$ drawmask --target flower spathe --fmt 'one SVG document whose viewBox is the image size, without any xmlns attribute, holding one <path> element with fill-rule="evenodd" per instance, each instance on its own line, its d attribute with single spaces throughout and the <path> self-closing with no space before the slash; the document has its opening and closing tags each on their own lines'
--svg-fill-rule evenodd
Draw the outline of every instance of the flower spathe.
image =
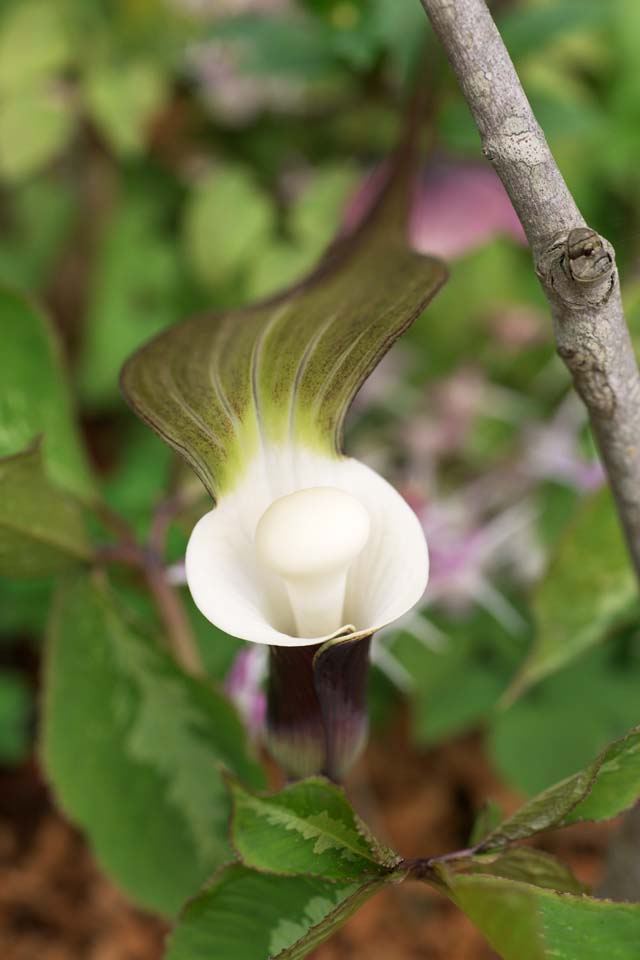
<svg viewBox="0 0 640 960">
<path fill-rule="evenodd" d="M 137 413 L 189 461 L 216 502 L 216 507 L 199 520 L 188 543 L 185 577 L 195 602 L 207 619 L 229 634 L 270 647 L 267 730 L 273 752 L 289 775 L 300 776 L 321 771 L 340 779 L 361 748 L 366 736 L 366 682 L 370 636 L 398 618 L 422 598 L 428 575 L 427 547 L 418 519 L 397 492 L 372 469 L 341 454 L 344 415 L 360 387 L 395 340 L 419 316 L 447 277 L 441 262 L 410 250 L 405 236 L 409 179 L 406 153 L 401 152 L 388 186 L 364 225 L 335 244 L 309 278 L 274 299 L 240 310 L 197 316 L 164 331 L 130 358 L 121 374 L 124 392 Z M 344 512 L 323 505 L 329 526 L 360 515 L 360 536 L 344 537 L 337 526 L 327 538 L 320 522 L 300 524 L 295 545 L 289 536 L 292 525 L 272 526 L 276 513 L 282 522 L 281 498 L 320 489 L 342 501 Z M 276 527 L 291 550 L 284 563 L 278 563 Z M 307 564 L 304 539 L 315 540 L 316 557 Z M 255 534 L 263 517 L 270 533 L 266 541 Z M 292 571 L 289 562 L 295 555 L 301 565 Z"/>
<path fill-rule="evenodd" d="M 275 646 L 299 647 L 321 643 L 337 635 L 354 638 L 368 636 L 399 618 L 421 600 L 428 578 L 428 551 L 420 520 L 396 490 L 372 469 L 351 458 L 324 455 L 301 447 L 287 448 L 268 447 L 253 459 L 235 488 L 225 494 L 214 509 L 202 517 L 191 534 L 186 555 L 186 577 L 193 599 L 204 616 L 225 632 L 250 641 Z M 369 541 L 348 570 L 343 622 L 331 633 L 301 637 L 296 634 L 294 618 L 283 580 L 262 565 L 256 551 L 255 534 L 258 523 L 272 502 L 289 493 L 315 487 L 332 487 L 351 493 L 366 509 L 370 522 Z"/>
</svg>

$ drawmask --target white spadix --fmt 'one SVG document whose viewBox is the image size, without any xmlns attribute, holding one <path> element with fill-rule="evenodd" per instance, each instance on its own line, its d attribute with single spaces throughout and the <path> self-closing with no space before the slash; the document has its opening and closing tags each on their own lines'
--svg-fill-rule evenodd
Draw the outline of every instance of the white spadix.
<svg viewBox="0 0 640 960">
<path fill-rule="evenodd" d="M 291 605 L 299 637 L 321 637 L 332 633 L 344 624 L 344 607 L 348 572 L 351 565 L 365 547 L 370 534 L 370 519 L 366 508 L 356 497 L 341 488 L 319 486 L 299 490 L 273 501 L 258 522 L 255 534 L 255 545 L 260 562 L 284 581 Z"/>
</svg>

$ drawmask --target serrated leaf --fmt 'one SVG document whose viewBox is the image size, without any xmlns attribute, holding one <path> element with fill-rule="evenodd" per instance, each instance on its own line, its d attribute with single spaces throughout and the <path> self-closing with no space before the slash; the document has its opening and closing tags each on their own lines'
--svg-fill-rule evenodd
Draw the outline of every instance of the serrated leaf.
<svg viewBox="0 0 640 960">
<path fill-rule="evenodd" d="M 91 548 L 84 523 L 82 507 L 71 495 L 52 484 L 45 473 L 41 443 L 13 456 L 0 459 L 0 575 L 11 577 L 39 577 L 68 569 L 90 559 Z"/>
<path fill-rule="evenodd" d="M 0 456 L 4 457 L 19 453 L 32 444 L 39 435 L 43 435 L 42 456 L 47 475 L 53 483 L 86 500 L 94 495 L 94 486 L 74 420 L 71 398 L 67 384 L 58 340 L 47 318 L 25 298 L 0 286 L 0 321 L 3 337 L 0 359 L 0 377 L 3 383 L 0 398 Z"/>
<path fill-rule="evenodd" d="M 300 960 L 329 936 L 365 902 L 385 885 L 385 880 L 376 879 L 361 883 L 336 883 L 317 877 L 279 877 L 261 874 L 239 864 L 232 864 L 219 873 L 203 891 L 187 905 L 170 940 L 166 960 L 277 960 Z"/>
<path fill-rule="evenodd" d="M 537 633 L 533 648 L 507 697 L 519 695 L 530 686 L 574 659 L 605 637 L 608 629 L 628 614 L 637 598 L 637 588 L 608 487 L 603 489 L 584 502 L 564 535 L 544 577 L 534 593 L 533 610 L 537 625 Z"/>
<path fill-rule="evenodd" d="M 504 960 L 626 960 L 637 960 L 640 940 L 640 905 L 615 903 L 567 893 L 560 893 L 525 882 L 487 875 L 459 873 L 440 867 L 440 875 L 449 896 L 483 933 L 492 946 Z"/>
<path fill-rule="evenodd" d="M 367 829 L 350 806 L 343 790 L 323 778 L 309 778 L 272 795 L 257 795 L 231 780 L 230 785 L 233 800 L 232 841 L 244 863 L 254 869 L 282 875 L 306 874 L 334 880 L 362 879 L 368 875 L 384 875 L 400 863 L 400 858 L 371 838 Z"/>
<path fill-rule="evenodd" d="M 468 860 L 445 865 L 445 874 L 460 873 L 466 875 L 474 875 L 479 874 L 528 883 L 558 892 L 585 893 L 585 888 L 565 865 L 548 853 L 530 847 L 522 846 L 495 854 L 477 855 Z"/>
<path fill-rule="evenodd" d="M 437 260 L 411 252 L 402 231 L 391 224 L 385 203 L 356 236 L 335 246 L 309 280 L 267 304 L 222 314 L 198 317 L 175 326 L 138 351 L 125 366 L 122 378 L 124 392 L 137 413 L 187 458 L 214 497 L 230 487 L 259 442 L 303 444 L 332 455 L 339 445 L 343 419 L 354 394 L 394 341 L 421 312 L 445 279 L 445 270 Z"/>
<path fill-rule="evenodd" d="M 529 837 L 539 832 L 587 820 L 609 819 L 633 805 L 640 796 L 640 727 L 636 727 L 620 740 L 610 745 L 592 764 L 582 771 L 551 787 L 528 802 L 490 834 L 482 843 L 482 847 L 488 849 Z"/>
<path fill-rule="evenodd" d="M 63 810 L 87 832 L 101 864 L 136 901 L 153 910 L 170 915 L 216 869 L 229 858 L 231 851 L 227 836 L 229 802 L 220 767 L 224 767 L 255 786 L 262 786 L 262 772 L 248 755 L 244 732 L 234 709 L 220 693 L 182 673 L 168 655 L 127 621 L 99 579 L 86 577 L 66 585 L 57 598 L 52 617 L 46 675 L 43 740 L 43 763 Z"/>
</svg>

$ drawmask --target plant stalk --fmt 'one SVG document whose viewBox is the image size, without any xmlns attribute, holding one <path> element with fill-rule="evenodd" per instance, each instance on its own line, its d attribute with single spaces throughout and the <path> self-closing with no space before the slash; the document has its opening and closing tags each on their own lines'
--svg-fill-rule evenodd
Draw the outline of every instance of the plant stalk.
<svg viewBox="0 0 640 960">
<path fill-rule="evenodd" d="M 636 572 L 640 579 L 640 377 L 623 309 L 613 247 L 586 224 L 560 172 L 532 110 L 503 41 L 484 0 L 420 0 L 445 51 L 480 133 L 483 152 L 501 179 L 525 230 L 533 255 L 536 272 L 551 309 L 558 355 L 562 358 L 589 413 L 592 428 L 615 497 L 618 513 Z"/>
</svg>

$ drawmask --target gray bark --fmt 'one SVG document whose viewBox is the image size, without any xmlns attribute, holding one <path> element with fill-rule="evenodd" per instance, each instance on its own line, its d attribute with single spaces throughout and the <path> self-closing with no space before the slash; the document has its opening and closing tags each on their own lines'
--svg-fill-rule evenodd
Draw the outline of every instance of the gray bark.
<svg viewBox="0 0 640 960">
<path fill-rule="evenodd" d="M 534 116 L 512 62 L 484 0 L 420 0 L 440 40 L 470 108 L 481 137 L 483 151 L 501 179 L 525 230 L 533 255 L 536 272 L 551 309 L 558 353 L 571 373 L 575 387 L 588 409 L 592 427 L 611 485 L 636 572 L 640 578 L 640 377 L 622 307 L 618 274 L 612 245 L 586 224 L 554 160 L 543 133 Z"/>
</svg>

